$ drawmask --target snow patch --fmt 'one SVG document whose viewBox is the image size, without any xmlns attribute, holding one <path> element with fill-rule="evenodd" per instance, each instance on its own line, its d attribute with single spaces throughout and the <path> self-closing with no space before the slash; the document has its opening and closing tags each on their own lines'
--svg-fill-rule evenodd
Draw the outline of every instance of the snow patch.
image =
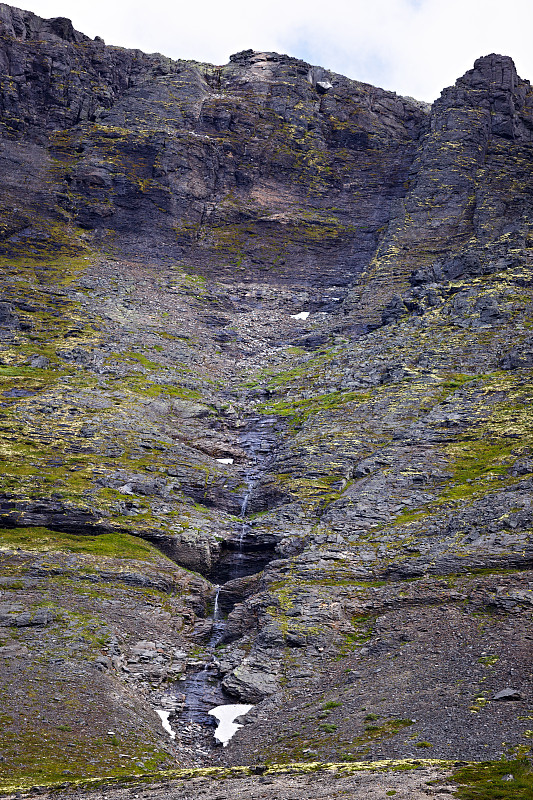
<svg viewBox="0 0 533 800">
<path fill-rule="evenodd" d="M 234 463 L 234 459 L 232 458 L 217 458 L 216 460 L 218 463 L 225 464 L 229 465 Z"/>
<path fill-rule="evenodd" d="M 171 727 L 169 721 L 169 712 L 162 709 L 156 709 L 156 713 L 157 713 L 161 720 L 162 726 L 165 731 L 167 731 L 172 739 L 175 739 L 176 734 Z"/>
<path fill-rule="evenodd" d="M 214 734 L 216 739 L 225 747 L 231 738 L 242 725 L 234 722 L 234 720 L 248 713 L 253 707 L 253 705 L 235 704 L 228 704 L 215 707 L 208 712 L 208 714 L 214 716 L 219 722 Z"/>
<path fill-rule="evenodd" d="M 309 317 L 310 313 L 311 312 L 304 311 L 302 312 L 297 313 L 299 314 L 289 315 L 294 319 L 298 319 L 305 320 Z"/>
</svg>

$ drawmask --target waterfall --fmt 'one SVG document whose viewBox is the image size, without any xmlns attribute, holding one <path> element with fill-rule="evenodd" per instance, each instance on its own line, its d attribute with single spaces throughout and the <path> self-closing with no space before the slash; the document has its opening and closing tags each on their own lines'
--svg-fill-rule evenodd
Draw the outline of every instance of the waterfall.
<svg viewBox="0 0 533 800">
<path fill-rule="evenodd" d="M 239 558 L 243 558 L 243 546 L 245 534 L 248 527 L 244 521 L 246 517 L 249 500 L 251 493 L 251 487 L 245 494 L 241 505 L 240 516 L 242 521 L 240 527 L 240 532 L 238 540 L 238 550 Z"/>
<path fill-rule="evenodd" d="M 236 715 L 245 713 L 242 705 L 226 703 L 228 699 L 221 687 L 215 648 L 221 642 L 226 626 L 226 615 L 231 609 L 234 596 L 230 587 L 229 592 L 224 589 L 226 583 L 260 571 L 266 563 L 274 557 L 274 551 L 261 553 L 255 551 L 253 540 L 249 535 L 252 527 L 248 514 L 253 509 L 254 492 L 260 484 L 262 474 L 270 452 L 270 447 L 265 445 L 266 432 L 273 423 L 269 420 L 255 420 L 256 429 L 247 432 L 247 449 L 250 461 L 250 469 L 243 475 L 245 488 L 240 505 L 238 524 L 232 538 L 222 550 L 223 556 L 216 564 L 210 576 L 213 583 L 213 596 L 210 616 L 212 621 L 211 631 L 202 658 L 203 664 L 191 664 L 200 671 L 187 675 L 184 686 L 185 706 L 182 719 L 186 719 L 187 723 L 180 731 L 187 741 L 203 741 L 199 728 L 209 729 L 215 717 L 224 728 L 217 729 L 217 741 L 225 745 L 231 734 L 241 725 L 235 722 Z"/>
</svg>

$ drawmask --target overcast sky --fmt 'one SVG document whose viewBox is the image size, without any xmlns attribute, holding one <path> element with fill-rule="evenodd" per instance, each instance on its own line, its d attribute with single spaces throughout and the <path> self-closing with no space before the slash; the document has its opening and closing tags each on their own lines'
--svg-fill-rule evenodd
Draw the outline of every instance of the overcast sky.
<svg viewBox="0 0 533 800">
<path fill-rule="evenodd" d="M 522 77 L 533 80 L 533 53 L 532 40 L 533 0 L 330 0 L 268 0 L 264 3 L 247 0 L 113 0 L 13 0 L 13 5 L 20 5 L 43 17 L 66 16 L 72 19 L 74 27 L 92 37 L 99 35 L 109 44 L 140 48 L 147 52 L 160 52 L 173 58 L 187 58 L 218 64 L 227 63 L 230 54 L 248 48 L 286 53 L 365 82 L 431 102 L 471 66 L 477 57 L 495 52 L 512 56 Z"/>
</svg>

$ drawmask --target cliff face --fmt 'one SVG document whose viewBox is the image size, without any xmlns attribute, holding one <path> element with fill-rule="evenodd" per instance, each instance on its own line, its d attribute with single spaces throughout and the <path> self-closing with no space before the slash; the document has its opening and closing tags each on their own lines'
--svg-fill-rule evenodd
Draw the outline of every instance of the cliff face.
<svg viewBox="0 0 533 800">
<path fill-rule="evenodd" d="M 138 772 L 158 765 L 415 758 L 427 747 L 433 758 L 485 760 L 527 743 L 531 696 L 531 491 L 533 478 L 531 405 L 533 92 L 507 56 L 487 55 L 430 107 L 284 56 L 245 50 L 221 68 L 111 47 L 75 32 L 67 19 L 50 20 L 0 4 L 0 245 L 2 256 L 0 319 L 0 519 L 1 525 L 0 672 L 5 712 L 4 782 Z M 257 704 L 222 756 L 194 703 L 203 691 L 220 703 L 221 686 L 228 696 Z M 176 739 L 161 731 L 154 709 L 170 712 Z M 216 584 L 227 622 L 212 618 Z M 522 700 L 491 701 L 505 687 Z"/>
<path fill-rule="evenodd" d="M 4 147 L 4 174 L 13 176 L 15 190 L 4 181 L 5 231 L 9 238 L 17 227 L 32 225 L 25 235 L 38 236 L 40 228 L 49 234 L 59 220 L 86 231 L 90 242 L 105 243 L 133 256 L 181 259 L 219 277 L 225 268 L 232 276 L 236 269 L 250 277 L 272 271 L 275 279 L 347 283 L 370 260 L 396 199 L 405 195 L 407 178 L 421 133 L 427 128 L 427 110 L 415 102 L 326 72 L 285 56 L 250 51 L 235 55 L 225 67 L 184 62 L 108 47 L 73 31 L 68 20 L 47 21 L 3 7 L 2 67 L 6 75 L 1 96 L 3 131 L 12 145 Z M 38 188 L 30 185 L 21 210 L 20 170 L 31 179 L 39 169 Z M 322 78 L 332 81 L 332 89 L 321 88 Z"/>
</svg>

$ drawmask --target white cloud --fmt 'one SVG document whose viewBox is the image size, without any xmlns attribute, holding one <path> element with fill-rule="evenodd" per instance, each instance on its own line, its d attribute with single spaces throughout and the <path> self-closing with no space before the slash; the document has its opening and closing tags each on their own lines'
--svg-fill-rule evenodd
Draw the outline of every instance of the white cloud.
<svg viewBox="0 0 533 800">
<path fill-rule="evenodd" d="M 494 0 L 338 0 L 334 4 L 316 0 L 270 0 L 266 5 L 246 0 L 209 0 L 184 2 L 123 0 L 26 0 L 29 9 L 44 17 L 69 16 L 76 27 L 91 36 L 101 35 L 108 43 L 143 49 L 148 52 L 158 51 L 175 58 L 188 58 L 220 64 L 226 63 L 231 53 L 248 48 L 286 52 L 360 80 L 430 101 L 474 64 L 475 58 L 494 51 L 513 56 L 521 76 L 533 78 L 533 51 L 529 42 L 533 11 L 531 0 L 510 0 L 504 5 Z"/>
</svg>

